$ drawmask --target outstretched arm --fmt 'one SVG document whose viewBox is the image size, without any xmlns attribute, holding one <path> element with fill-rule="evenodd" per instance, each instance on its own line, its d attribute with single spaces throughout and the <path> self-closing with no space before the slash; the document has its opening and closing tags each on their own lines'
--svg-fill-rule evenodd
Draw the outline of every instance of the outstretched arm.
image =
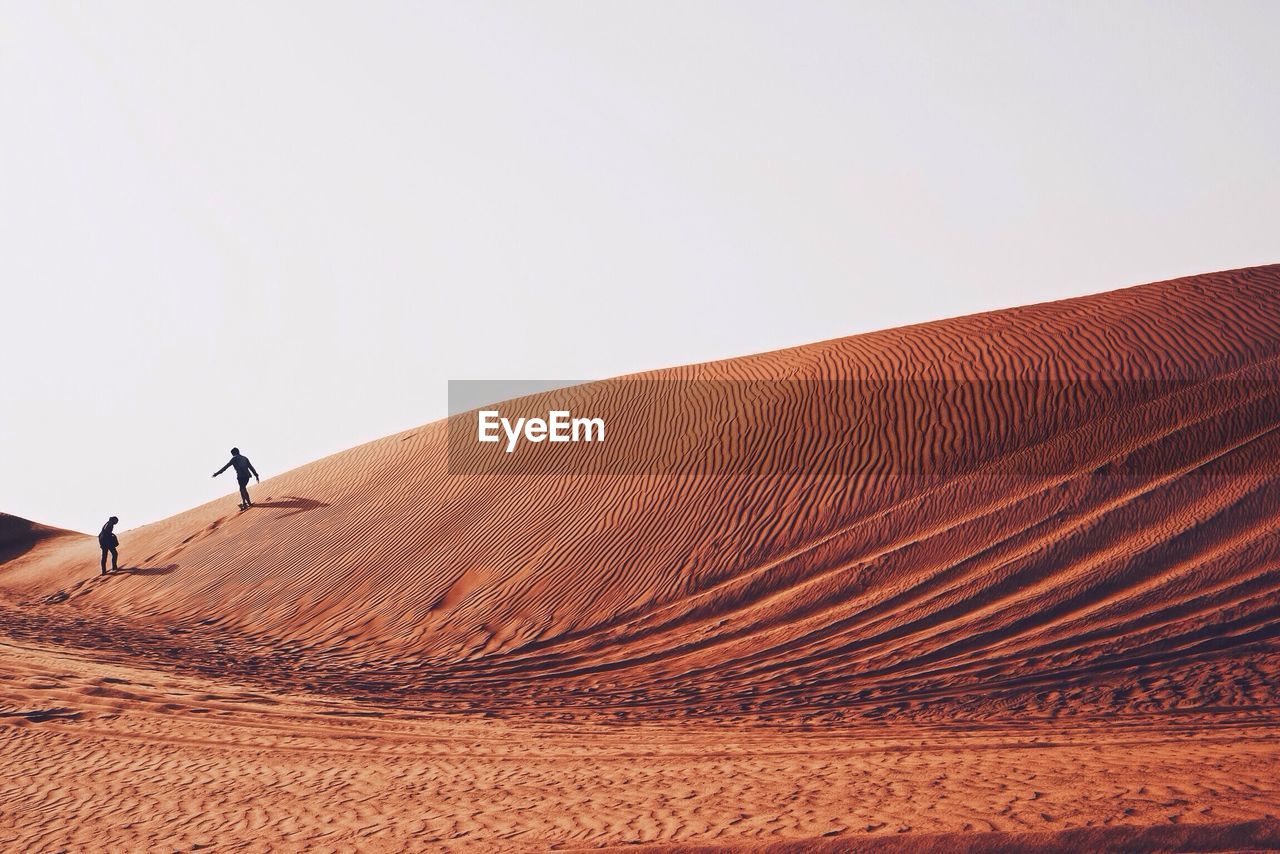
<svg viewBox="0 0 1280 854">
<path fill-rule="evenodd" d="M 211 476 L 216 477 L 226 470 L 226 469 L 232 465 L 231 461 L 226 464 Z"/>
</svg>

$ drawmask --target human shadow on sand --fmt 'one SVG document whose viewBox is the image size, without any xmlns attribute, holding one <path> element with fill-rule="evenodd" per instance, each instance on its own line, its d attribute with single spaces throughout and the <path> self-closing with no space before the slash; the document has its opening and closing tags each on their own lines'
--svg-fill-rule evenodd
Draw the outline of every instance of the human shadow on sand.
<svg viewBox="0 0 1280 854">
<path fill-rule="evenodd" d="M 282 508 L 291 509 L 292 512 L 282 514 L 277 518 L 283 518 L 313 509 L 329 506 L 328 504 L 312 499 L 295 496 L 285 496 L 279 499 L 275 499 L 262 502 L 255 502 L 249 509 L 262 508 Z"/>
<path fill-rule="evenodd" d="M 167 575 L 177 569 L 178 564 L 167 564 L 169 565 L 154 567 L 124 567 L 108 570 L 107 575 L 126 575 L 149 576 Z"/>
</svg>

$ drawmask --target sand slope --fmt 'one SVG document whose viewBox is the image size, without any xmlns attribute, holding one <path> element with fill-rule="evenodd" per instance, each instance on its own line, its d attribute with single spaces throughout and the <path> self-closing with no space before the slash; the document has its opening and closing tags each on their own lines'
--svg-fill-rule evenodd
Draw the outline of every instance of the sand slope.
<svg viewBox="0 0 1280 854">
<path fill-rule="evenodd" d="M 1188 278 L 1079 299 L 957 319 L 655 374 L 643 378 L 968 377 L 1028 380 L 1069 377 L 1195 380 L 1175 391 L 1121 385 L 1145 414 L 1118 427 L 1104 419 L 1032 448 L 1044 460 L 1066 447 L 1089 450 L 1083 458 L 991 476 L 854 478 L 816 473 L 798 477 L 466 477 L 446 473 L 443 422 L 377 441 L 268 480 L 257 491 L 262 506 L 239 514 L 232 498 L 200 507 L 122 537 L 128 572 L 99 581 L 93 574 L 94 547 L 69 538 L 52 541 L 4 571 L 3 585 L 28 596 L 69 595 L 71 609 L 99 609 L 155 625 L 205 625 L 311 655 L 318 666 L 393 662 L 405 689 L 455 688 L 498 695 L 578 694 L 586 701 L 771 705 L 868 705 L 882 711 L 927 698 L 1081 708 L 1243 702 L 1269 685 L 1221 653 L 1272 638 L 1280 560 L 1273 531 L 1279 493 L 1273 475 L 1276 354 L 1280 349 L 1280 271 L 1273 267 Z M 1139 467 L 1129 476 L 1099 470 L 1159 445 L 1169 434 L 1191 436 L 1192 456 L 1174 470 Z M 1027 400 L 985 400 L 987 422 L 1024 424 L 1064 401 L 1036 399 L 1042 388 L 1030 382 L 986 390 L 1032 390 Z M 960 424 L 936 436 L 951 447 L 988 442 L 995 428 Z M 753 430 L 815 430 L 775 407 L 749 421 Z M 573 391 L 577 401 L 627 394 L 625 378 Z M 1242 382 L 1236 397 L 1197 394 L 1223 377 Z M 872 438 L 887 444 L 911 439 L 909 424 Z M 826 443 L 848 444 L 847 432 L 823 432 Z M 925 400 L 924 412 L 946 411 L 945 400 Z M 674 429 L 644 439 L 674 442 Z M 913 383 L 912 394 L 945 388 Z"/>
<path fill-rule="evenodd" d="M 1119 726 L 984 726 L 754 727 L 691 723 L 612 724 L 604 720 L 566 722 L 433 714 L 314 695 L 283 695 L 224 679 L 214 681 L 139 668 L 127 654 L 86 661 L 85 653 L 0 643 L 0 848 L 17 851 L 94 850 L 524 851 L 613 849 L 679 851 L 774 845 L 773 851 L 901 851 L 1191 851 L 1260 849 L 1280 844 L 1280 797 L 1273 778 L 1278 755 L 1274 722 L 1222 727 L 1187 721 L 1174 728 L 1148 721 Z"/>
<path fill-rule="evenodd" d="M 73 532 L 44 525 L 16 516 L 0 513 L 0 563 L 11 561 L 30 551 L 38 545 L 54 540 L 67 538 L 79 541 L 86 538 Z"/>
<path fill-rule="evenodd" d="M 488 448 L 450 453 L 445 421 L 352 449 L 265 481 L 253 490 L 261 504 L 241 514 L 233 496 L 121 535 L 122 572 L 99 579 L 92 538 L 34 533 L 5 517 L 0 587 L 11 657 L 40 660 L 65 646 L 213 680 L 407 709 L 489 713 L 514 720 L 639 721 L 704 718 L 707 726 L 851 726 L 880 726 L 911 769 L 842 760 L 820 774 L 813 766 L 827 745 L 717 732 L 693 743 L 733 743 L 738 754 L 717 771 L 680 758 L 672 777 L 619 786 L 603 805 L 566 807 L 586 821 L 523 831 L 534 843 L 802 839 L 898 831 L 894 816 L 924 809 L 904 829 L 967 833 L 1192 821 L 1257 841 L 1276 828 L 1249 823 L 1275 813 L 1275 716 L 1280 698 L 1279 376 L 1280 266 L 1206 275 L 591 384 L 523 402 L 603 411 L 634 424 L 684 421 L 620 435 L 610 453 L 648 461 L 641 474 L 468 475 L 493 461 Z M 726 791 L 713 817 L 673 807 L 669 824 L 635 826 L 682 776 Z M 892 418 L 866 419 L 821 397 L 831 380 L 894 384 Z M 1025 797 L 1050 799 L 1054 808 L 1000 814 L 998 781 L 1034 766 Z M 534 797 L 599 771 L 548 766 L 542 780 L 508 781 Z M 1152 774 L 1167 781 L 1161 816 L 1121 804 Z M 1128 726 L 1149 730 L 1151 749 L 1088 753 L 1086 743 L 1127 738 Z M 710 453 L 763 464 L 754 478 L 696 467 Z M 1087 727 L 1057 753 L 1020 757 L 1018 744 L 1054 740 L 1064 727 Z M 764 743 L 810 758 L 752 770 Z M 996 728 L 989 748 L 949 740 L 977 725 Z M 44 776 L 40 742 L 22 756 L 24 774 Z M 653 383 L 677 383 L 679 406 L 654 402 Z M 859 824 L 848 819 L 855 799 L 884 798 Z M 521 743 L 546 733 L 500 730 L 494 743 Z M 740 774 L 761 775 L 757 795 L 732 789 Z M 927 816 L 932 788 L 949 793 L 951 806 Z M 248 761 L 220 763 L 214 776 L 248 773 Z M 632 736 L 602 733 L 600 758 Z M 37 708 L 25 726 L 66 726 Z M 450 832 L 494 843 L 496 828 Z M 824 782 L 784 798 L 798 776 Z M 955 458 L 982 463 L 953 472 L 937 465 Z M 1232 734 L 1198 746 L 1179 746 L 1222 729 Z M 946 766 L 920 770 L 949 743 Z M 946 737 L 926 750 L 920 728 Z M 513 790 L 490 778 L 486 798 Z"/>
</svg>

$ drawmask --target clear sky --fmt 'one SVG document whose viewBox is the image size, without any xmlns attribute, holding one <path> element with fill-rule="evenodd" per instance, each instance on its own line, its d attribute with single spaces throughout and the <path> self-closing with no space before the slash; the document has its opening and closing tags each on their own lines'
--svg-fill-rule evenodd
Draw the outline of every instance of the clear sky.
<svg viewBox="0 0 1280 854">
<path fill-rule="evenodd" d="M 0 1 L 0 376 L 0 510 L 93 532 L 113 513 L 127 529 L 235 490 L 231 475 L 209 479 L 237 443 L 266 475 L 444 415 L 448 378 L 584 379 L 748 353 L 952 315 L 1105 290 L 1175 276 L 1276 261 L 1280 218 L 1280 2 L 710 2 L 28 3 Z"/>
</svg>

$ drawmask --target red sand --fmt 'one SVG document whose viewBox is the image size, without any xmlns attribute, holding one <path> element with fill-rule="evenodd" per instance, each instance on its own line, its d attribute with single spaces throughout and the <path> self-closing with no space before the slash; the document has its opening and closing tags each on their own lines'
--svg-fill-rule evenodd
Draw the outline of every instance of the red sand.
<svg viewBox="0 0 1280 854">
<path fill-rule="evenodd" d="M 745 398 L 737 414 L 772 465 L 797 452 L 796 435 L 890 459 L 947 457 L 972 452 L 1019 460 L 1016 474 L 849 478 L 818 470 L 801 477 L 449 475 L 444 421 L 331 456 L 255 486 L 261 506 L 240 514 L 233 496 L 121 535 L 121 573 L 99 578 L 94 540 L 0 516 L 0 842 L 19 847 L 188 847 L 206 844 L 383 850 L 450 845 L 480 849 L 673 845 L 872 844 L 904 850 L 1203 850 L 1280 845 L 1277 722 L 1280 676 L 1279 438 L 1273 435 L 1280 325 L 1280 266 L 1187 278 L 1073 300 L 966 317 L 642 376 L 646 380 L 908 379 L 913 413 L 894 429 L 813 423 L 814 408 Z M 622 378 L 538 397 L 626 412 L 637 378 Z M 1081 379 L 1115 389 L 1121 417 L 1079 418 L 1083 405 L 1052 382 Z M 954 407 L 936 382 L 977 379 L 1015 390 L 974 410 Z M 694 428 L 633 433 L 648 443 L 676 443 L 724 417 L 711 409 L 682 411 Z M 1171 436 L 1191 455 L 1164 466 Z M 1142 381 L 1189 380 L 1154 392 Z"/>
</svg>

